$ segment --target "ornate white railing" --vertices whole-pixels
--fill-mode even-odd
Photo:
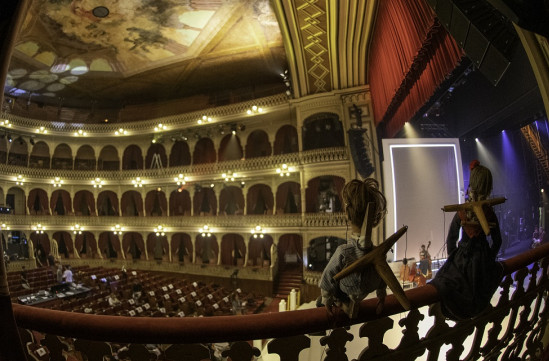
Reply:
[[[276,174],[275,170],[283,164],[287,164],[295,167],[304,164],[344,161],[350,160],[346,147],[335,147],[318,149],[295,153],[220,162],[204,164],[150,169],[128,170],[65,170],[37,168],[0,164],[0,179],[13,181],[14,175],[23,175],[27,179],[37,180],[42,179],[48,181],[58,176],[66,182],[88,182],[97,177],[114,184],[127,183],[131,178],[139,177],[146,179],[152,179],[156,182],[162,181],[173,182],[173,177],[181,173],[186,175],[199,176],[209,179],[220,178],[221,173],[228,171],[249,172],[255,172]]]
[[[111,124],[106,123],[96,124],[81,124],[38,120],[8,113],[1,113],[0,117],[10,121],[15,129],[25,131],[29,133],[34,133],[37,128],[44,127],[50,134],[71,136],[74,132],[84,128],[88,137],[102,137],[108,134],[113,134],[116,129],[123,128],[129,132],[129,135],[144,134],[150,133],[152,129],[160,123],[167,126],[170,132],[185,129],[191,126],[196,126],[197,120],[205,114],[211,117],[230,121],[235,119],[239,119],[246,114],[246,110],[250,108],[254,105],[260,106],[267,110],[273,107],[285,106],[287,109],[288,99],[286,94],[281,93],[276,95],[266,97],[231,105],[223,106],[182,114],[151,119],[143,121]]]
[[[59,230],[68,229],[71,225],[78,224],[88,230],[109,230],[115,224],[123,225],[127,231],[150,231],[161,223],[170,232],[176,232],[190,229],[196,233],[199,226],[206,224],[213,228],[241,229],[247,232],[250,228],[260,224],[271,229],[276,232],[283,230],[289,231],[301,227],[345,227],[345,215],[341,213],[310,213],[305,214],[260,215],[206,216],[143,217],[85,216],[18,215],[0,214],[0,223],[5,224],[13,229],[14,227],[28,229],[33,225],[40,223],[50,230],[59,229]]]

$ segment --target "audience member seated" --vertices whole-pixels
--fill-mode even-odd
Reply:
[[[115,293],[113,291],[108,297],[108,302],[111,307],[114,306],[121,304],[121,302],[117,297]]]

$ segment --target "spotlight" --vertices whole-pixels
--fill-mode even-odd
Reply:
[[[24,144],[24,140],[20,137],[17,139],[19,140],[19,144],[22,145]]]
[[[9,133],[7,137],[8,141],[9,142],[11,143],[12,141],[12,137]]]
[[[29,141],[31,145],[35,145],[35,141],[34,138],[30,138]]]
[[[237,127],[236,124],[231,124],[230,127],[230,129],[233,135],[236,134]]]

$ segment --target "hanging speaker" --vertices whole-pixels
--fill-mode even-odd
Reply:
[[[353,160],[355,167],[362,178],[367,178],[373,173],[375,169],[373,166],[367,151],[364,136],[366,132],[366,129],[358,128],[348,129],[348,135],[350,150]]]

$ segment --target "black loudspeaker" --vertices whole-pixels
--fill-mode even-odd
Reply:
[[[465,52],[475,65],[487,79],[495,85],[500,81],[510,64],[515,45],[518,41],[518,37],[510,21],[503,16],[500,12],[485,0],[428,0],[428,2],[435,11],[438,19]]]
[[[372,174],[375,169],[371,161],[367,151],[364,138],[364,134],[366,133],[366,129],[358,128],[348,129],[349,144],[351,153],[355,166],[355,167],[362,178],[366,178]]]

